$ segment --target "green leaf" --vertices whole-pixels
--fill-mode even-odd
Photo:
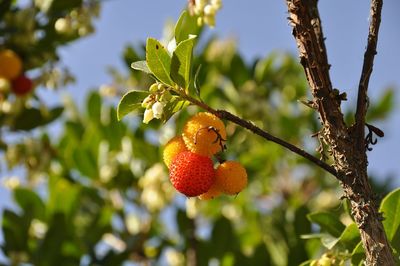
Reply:
[[[136,61],[131,64],[131,68],[136,70],[144,72],[148,74],[152,74],[152,73],[149,68],[148,69],[147,62],[145,61]]]
[[[185,107],[189,105],[190,103],[181,99],[180,97],[174,96],[173,96],[170,101],[166,104],[163,111],[163,115],[162,122],[165,123],[177,112],[181,110]]]
[[[340,222],[336,216],[330,213],[326,212],[313,212],[315,213],[308,214],[307,217],[310,221],[315,223],[319,225],[321,229],[326,231],[335,237],[340,237],[341,234],[345,228],[345,226]]]
[[[76,8],[83,5],[82,4],[83,0],[72,0],[68,1],[54,0],[47,0],[44,2],[51,2],[51,5],[49,11],[55,14]]]
[[[352,251],[360,241],[360,234],[357,225],[354,223],[350,223],[345,229],[342,233],[338,240],[337,244],[342,246],[346,249],[350,251]]]
[[[172,81],[170,76],[171,66],[171,58],[169,54],[163,45],[157,40],[152,38],[148,38],[146,45],[146,58],[147,66],[157,79],[166,84],[170,86],[174,86],[174,82]]]
[[[87,102],[87,109],[89,117],[92,121],[99,122],[101,117],[101,99],[100,95],[96,92],[92,92],[89,96]]]
[[[178,44],[183,41],[189,39],[189,35],[198,35],[200,28],[197,23],[197,18],[194,16],[190,16],[187,11],[183,11],[177,22],[175,26],[175,32],[174,30],[176,43]]]
[[[335,247],[350,251],[352,251],[358,243],[360,240],[360,235],[357,227],[355,223],[351,224],[345,228],[339,237],[334,237],[330,234],[322,234],[302,235],[303,240],[304,239],[319,238],[321,239],[321,243],[328,249],[332,249]]]
[[[234,251],[238,246],[237,239],[234,232],[231,222],[227,219],[221,216],[214,224],[211,234],[211,241],[213,244],[213,250],[214,256],[219,258],[223,256],[226,252],[230,251]]]
[[[24,211],[25,213],[29,213],[33,215],[33,217],[40,219],[43,219],[45,214],[45,206],[42,200],[36,193],[29,189],[22,188],[18,188],[14,190],[14,196],[15,200],[18,204]]]
[[[362,245],[362,244],[361,240],[356,246],[352,252],[351,257],[351,261],[352,265],[360,265],[360,264],[365,258],[365,253],[364,249]]]
[[[18,115],[11,126],[11,130],[30,130],[40,126],[46,125],[52,122],[60,116],[65,108],[61,107],[56,107],[47,111],[42,110],[34,108],[29,108],[25,109],[20,113]]]
[[[2,245],[2,249],[6,251],[23,251],[27,249],[28,230],[31,220],[20,216],[10,210],[5,209],[2,214],[2,228],[4,240]]]
[[[201,68],[202,65],[199,65],[195,73],[194,78],[194,86],[196,94],[200,99],[201,96],[201,88],[198,82],[198,80]]]
[[[173,54],[171,62],[171,76],[173,80],[181,87],[185,89],[189,87],[191,70],[192,56],[195,36],[186,40],[181,42],[176,48]]]
[[[117,110],[117,117],[119,121],[125,116],[129,113],[141,108],[141,103],[150,93],[146,91],[137,91],[134,90],[127,92],[121,99],[118,105]]]
[[[394,91],[393,89],[387,89],[380,97],[378,101],[376,102],[371,102],[371,104],[368,110],[366,119],[369,123],[375,120],[383,119],[393,110],[395,102],[395,98]]]
[[[96,160],[93,155],[92,155],[88,149],[80,148],[82,149],[78,149],[74,150],[73,155],[74,162],[76,166],[81,173],[83,175],[88,177],[92,179],[96,179],[98,177],[97,164]]]
[[[2,20],[3,16],[8,12],[11,6],[12,1],[10,0],[4,0],[0,2],[0,20]]]
[[[191,225],[190,226],[191,221],[189,217],[188,219],[186,212],[180,209],[178,209],[176,215],[176,219],[179,231],[180,232],[183,234],[181,235],[188,236],[189,234],[188,230],[189,232]]]
[[[399,228],[400,222],[400,188],[389,193],[382,201],[381,206],[379,211],[383,213],[385,219],[383,222],[384,228],[388,238],[392,242],[392,246],[400,253],[400,232]]]
[[[337,244],[338,240],[338,238],[331,236],[333,235],[328,234],[324,234],[321,238],[321,242],[323,246],[330,250]]]

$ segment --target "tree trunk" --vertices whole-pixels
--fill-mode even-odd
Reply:
[[[293,27],[293,34],[296,40],[300,56],[300,61],[304,69],[313,97],[313,104],[319,113],[322,126],[320,133],[326,143],[333,158],[335,168],[346,198],[351,201],[352,214],[359,229],[366,256],[366,265],[395,265],[395,261],[391,251],[390,245],[383,229],[382,218],[374,199],[374,194],[368,181],[367,166],[367,160],[364,136],[364,124],[362,120],[361,132],[353,127],[346,127],[340,107],[340,96],[333,90],[329,74],[329,67],[317,4],[317,0],[286,0],[288,8],[290,22]]]

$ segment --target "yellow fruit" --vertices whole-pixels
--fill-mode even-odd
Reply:
[[[235,195],[242,191],[247,185],[247,181],[248,181],[246,169],[238,162],[232,161],[226,161],[218,166],[216,170],[216,181],[217,185],[221,190],[223,192],[229,195]]]
[[[8,49],[0,51],[0,77],[10,80],[14,79],[20,75],[22,70],[22,64],[21,60],[18,55],[14,52],[11,50]]]
[[[200,195],[199,198],[201,200],[209,200],[214,198],[217,197],[222,194],[222,192],[216,182],[214,182],[214,183],[209,190],[205,193]]]
[[[164,162],[169,169],[171,163],[177,154],[178,154],[184,151],[187,151],[187,149],[184,142],[182,137],[181,136],[177,136],[168,141],[168,142],[165,146],[163,153],[163,158]]]
[[[188,120],[183,128],[183,132],[182,136],[187,148],[192,152],[205,156],[212,156],[217,153],[223,150],[224,145],[226,140],[226,132],[225,127],[222,121],[216,116],[210,113],[202,112],[197,114]]]

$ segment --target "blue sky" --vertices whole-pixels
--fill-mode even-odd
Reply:
[[[62,60],[76,76],[78,82],[68,90],[79,103],[87,91],[102,84],[111,82],[111,78],[106,71],[106,66],[115,66],[122,70],[121,52],[127,43],[136,43],[150,37],[161,38],[163,25],[167,19],[177,20],[186,0],[167,1],[163,0],[114,0],[105,2],[100,18],[96,23],[97,33],[62,49]],[[347,92],[349,100],[344,108],[354,108],[356,91],[360,75],[363,55],[367,37],[369,10],[369,2],[364,0],[338,0],[334,1],[322,0],[319,2],[324,32],[327,39],[328,56],[331,64],[331,75],[333,86]],[[252,0],[252,1],[225,0],[223,9],[218,15],[216,28],[210,31],[224,37],[233,36],[238,40],[238,48],[249,62],[257,56],[264,56],[274,50],[288,51],[297,56],[296,44],[291,34],[291,28],[288,24],[285,1]],[[370,97],[372,101],[385,87],[395,86],[397,93],[400,85],[400,74],[398,46],[400,39],[397,14],[400,9],[400,1],[389,0],[384,3],[382,24],[379,38],[378,51],[370,84]],[[377,125],[385,131],[385,135],[369,154],[369,165],[370,173],[382,177],[390,175],[400,177],[400,166],[398,153],[400,142],[396,139],[400,132],[400,123],[399,108],[397,104],[395,110],[390,119]],[[10,205],[9,193],[0,187],[0,210]],[[57,95],[47,92],[46,96],[51,103]],[[396,94],[396,103],[400,101],[399,93]]]

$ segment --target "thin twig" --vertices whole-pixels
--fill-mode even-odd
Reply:
[[[365,142],[364,144],[365,134],[364,130],[365,122],[365,118],[368,106],[368,98],[367,94],[370,77],[373,69],[374,58],[375,58],[380,24],[381,20],[381,15],[383,0],[372,0],[370,10],[370,21],[368,38],[366,50],[364,54],[364,58],[362,70],[358,88],[358,92],[357,107],[355,117],[355,133],[357,137],[358,141],[357,145],[359,149],[365,150]]]
[[[331,174],[340,180],[343,179],[334,168],[323,161],[312,155],[300,148],[277,137],[272,135],[258,127],[251,122],[243,119],[225,110],[216,110],[212,108],[203,102],[196,99],[184,93],[181,93],[180,96],[191,103],[198,106],[203,109],[217,116],[222,119],[230,121],[242,127],[247,129],[257,135],[269,141],[271,141],[297,154],[310,161]]]

